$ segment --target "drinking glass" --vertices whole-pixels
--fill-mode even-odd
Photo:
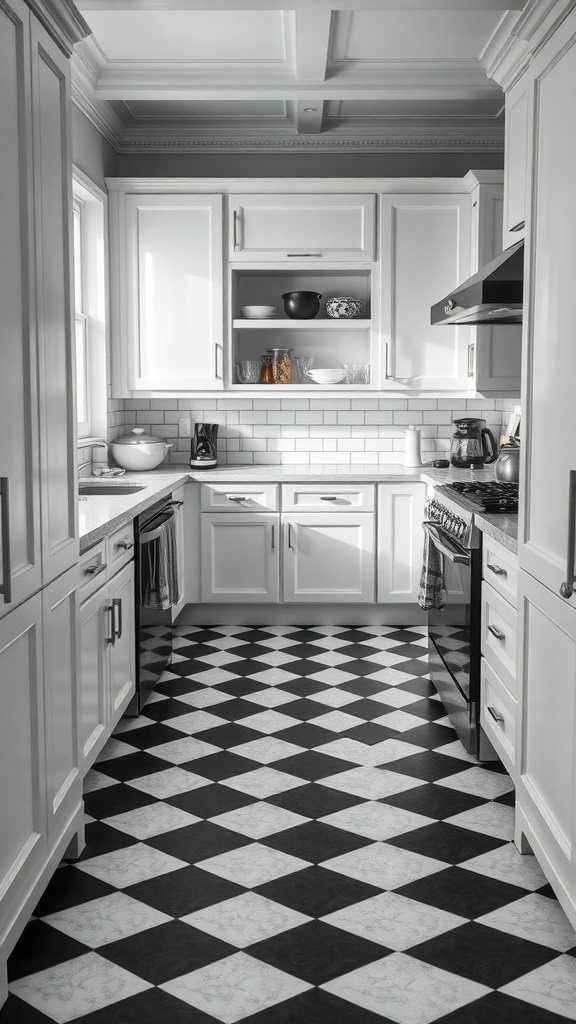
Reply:
[[[309,357],[294,356],[293,361],[295,383],[302,384],[309,383],[306,373],[312,368],[313,359]]]
[[[236,374],[238,383],[245,384],[254,384],[259,382],[260,378],[260,359],[256,360],[247,360],[236,364]]]
[[[370,364],[340,364],[342,369],[346,370],[346,376],[345,383],[350,384],[368,384],[370,381]]]

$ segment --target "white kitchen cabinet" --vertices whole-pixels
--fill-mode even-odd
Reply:
[[[110,196],[111,324],[113,362],[113,389],[116,398],[223,387],[222,200],[220,195],[188,194],[144,194],[109,179]]]
[[[406,194],[399,195],[385,194],[380,197],[381,334],[386,347],[385,386],[403,389],[449,390],[469,388],[468,365],[469,327],[452,325],[430,325],[430,307],[470,275],[470,198],[468,194]]]
[[[235,261],[323,261],[370,262],[374,260],[375,222],[375,196],[364,194],[293,194],[242,194],[229,196],[229,259]]]
[[[503,237],[503,248],[508,248],[525,236],[526,207],[528,202],[527,183],[529,128],[532,103],[531,91],[533,80],[532,75],[528,73],[520,78],[506,94],[505,103],[505,149],[504,182]]]
[[[189,490],[188,486],[184,485],[173,492],[172,499],[175,504],[174,518],[177,552],[177,569],[180,592],[179,600],[172,610],[172,619],[175,620],[187,602],[187,594],[186,573],[187,567],[185,530],[186,526],[186,503]]]
[[[481,685],[481,700],[480,719],[481,727],[512,778],[516,778],[516,744],[518,713],[517,627],[518,575],[517,556],[484,533],[482,544],[483,566],[482,572]]]
[[[374,515],[369,513],[331,512],[323,513],[307,513],[287,514],[282,516],[284,577],[283,584],[283,601],[288,602],[333,602],[374,603]]]
[[[424,508],[426,493],[425,483],[414,482],[409,483],[379,484],[378,489],[378,543],[377,547],[378,575],[377,602],[384,604],[407,603],[417,605],[422,565]]]
[[[82,773],[85,774],[109,737],[135,691],[135,627],[134,562],[129,562],[83,602],[80,609],[80,728]],[[99,564],[94,557],[88,564]]]
[[[202,602],[236,602],[278,603],[279,598],[279,566],[280,522],[278,514],[255,513],[247,512],[202,513],[201,525]]]

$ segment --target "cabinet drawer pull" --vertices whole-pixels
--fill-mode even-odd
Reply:
[[[12,602],[12,581],[11,558],[10,529],[9,504],[9,482],[8,477],[0,477],[0,484],[1,518],[1,541],[2,563],[2,584],[0,587],[0,594],[3,594],[5,603],[8,604]]]
[[[575,520],[576,508],[576,470],[570,470],[569,477],[568,516],[568,532],[567,555],[566,581],[560,586],[560,595],[565,599],[570,599],[574,591],[574,585],[576,581],[576,577],[574,569],[574,565],[576,550],[576,524]]]
[[[271,529],[271,550],[274,551],[275,549],[275,526],[276,525],[272,524]]]
[[[245,496],[227,495],[228,500],[239,503],[245,501],[249,500],[249,496]]]
[[[107,563],[100,564],[96,563],[88,565],[84,569],[84,574],[95,576],[104,571],[107,567]]]
[[[468,345],[467,360],[468,358],[467,373],[468,377],[474,377],[474,366],[475,346],[475,342],[470,342]]]
[[[492,706],[487,706],[487,711],[491,716],[497,723],[504,723],[505,720],[503,715],[499,712]]]
[[[501,567],[487,562],[487,568],[499,577],[506,578],[508,575],[507,571]]]
[[[113,610],[113,629],[114,641],[121,638],[123,626],[122,607],[122,600],[119,598],[114,598],[112,602]]]
[[[286,256],[288,258],[295,258],[306,257],[321,258],[323,253],[287,253]]]
[[[288,548],[294,550],[292,542],[292,525],[288,523]]]
[[[504,641],[506,638],[506,634],[499,629],[493,625],[488,625],[488,631],[499,641]]]
[[[105,605],[105,611],[110,613],[111,619],[111,631],[110,636],[106,636],[106,645],[115,645],[116,635],[115,612],[115,607],[114,602],[110,605]]]
[[[237,251],[239,247],[238,240],[238,211],[234,209],[233,216],[233,247],[234,251]]]
[[[215,343],[214,348],[214,375],[215,379],[220,380],[222,379],[222,373],[220,372],[219,361],[219,352],[222,351],[222,347],[219,343]]]
[[[126,540],[122,540],[115,543],[115,547],[125,551],[132,549],[135,545],[133,543]]]
[[[525,220],[522,220],[516,224],[508,229],[511,232],[517,232],[521,230],[521,229],[525,227]]]
[[[324,496],[320,495],[320,500],[330,501],[334,501],[338,500],[338,499],[336,495]]]

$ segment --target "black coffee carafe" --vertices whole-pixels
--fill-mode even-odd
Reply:
[[[490,430],[485,427],[485,420],[466,417],[453,422],[457,429],[451,440],[450,457],[451,464],[457,468],[481,468],[484,464],[494,462],[498,455],[498,448],[494,437]]]
[[[196,423],[194,429],[194,435],[191,442],[191,455],[190,464],[192,468],[199,469],[205,469],[214,468],[217,464],[217,444],[218,424],[208,423]]]

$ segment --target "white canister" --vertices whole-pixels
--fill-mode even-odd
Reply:
[[[422,465],[421,452],[421,432],[419,428],[412,425],[405,430],[405,444],[403,466],[410,468],[420,467]]]

